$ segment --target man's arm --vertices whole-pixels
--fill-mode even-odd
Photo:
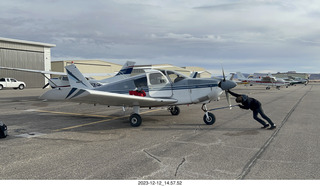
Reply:
[[[229,90],[228,91],[232,96],[237,97],[241,96],[241,95],[233,92]]]

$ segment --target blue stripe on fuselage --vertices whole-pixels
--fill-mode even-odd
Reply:
[[[195,85],[187,86],[189,85],[173,86],[169,86],[158,88],[144,88],[142,89],[146,92],[153,91],[166,91],[173,90],[171,91],[183,90],[194,89],[209,88],[214,87],[218,87],[218,84],[198,84],[200,85]],[[131,89],[123,89],[121,90],[111,90],[107,92],[109,92],[123,94],[128,94]]]

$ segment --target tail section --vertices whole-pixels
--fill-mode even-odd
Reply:
[[[72,64],[65,67],[67,72],[67,74],[69,81],[70,85],[72,88],[87,89],[92,89],[93,87],[83,75],[74,64]]]
[[[194,71],[190,74],[190,76],[188,77],[193,78],[197,78],[198,72]]]
[[[243,80],[248,79],[240,72],[236,72],[238,79],[239,80]]]
[[[122,69],[114,76],[125,75],[130,75],[132,72],[134,66],[136,62],[128,61],[123,65]]]
[[[105,84],[121,80],[128,78],[131,74],[133,70],[135,63],[136,62],[127,61],[123,66],[121,70],[114,76],[106,79],[101,80],[100,82],[103,84]]]
[[[226,78],[228,80],[233,80],[235,74],[234,73],[230,73]]]

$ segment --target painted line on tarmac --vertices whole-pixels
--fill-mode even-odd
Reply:
[[[49,113],[53,114],[66,115],[82,116],[92,117],[96,117],[105,118],[114,117],[112,116],[99,115],[89,114],[73,113],[64,112],[52,111],[43,110],[33,109],[27,109],[29,110],[25,110],[29,112],[34,112]]]
[[[107,119],[93,122],[77,125],[72,126],[59,129],[53,130],[54,132],[58,132],[62,131],[67,130],[78,128],[86,126],[93,125],[101,123],[115,120],[128,117],[127,115],[125,116],[114,117]],[[157,111],[160,111],[160,109],[154,109],[156,110],[151,110],[143,112],[139,113],[141,114],[144,114]]]

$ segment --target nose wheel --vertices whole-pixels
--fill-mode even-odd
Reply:
[[[206,122],[204,123],[208,125],[212,125],[214,124],[216,120],[215,115],[210,112],[208,112],[206,104],[203,104],[201,109],[205,112],[204,116],[203,117],[203,121]]]
[[[216,120],[214,114],[210,113],[212,112],[207,112],[203,117],[204,122],[208,125],[213,125],[214,124]]]

